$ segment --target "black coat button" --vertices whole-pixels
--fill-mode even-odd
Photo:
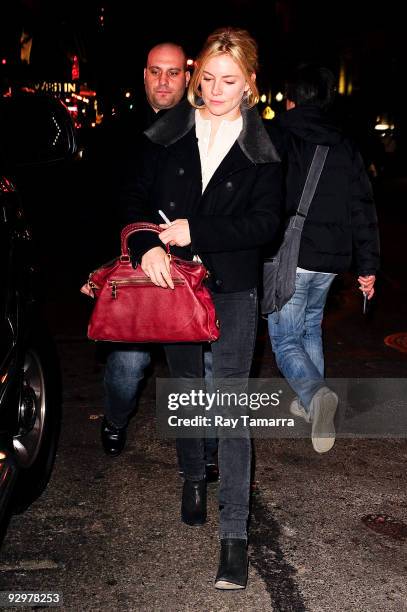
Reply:
[[[215,283],[217,286],[221,286],[223,283],[224,282],[220,279],[216,279]]]
[[[227,190],[231,191],[233,188],[233,183],[231,181],[227,181],[229,182],[226,182],[225,186]]]
[[[169,202],[169,208],[172,210],[174,210],[176,206],[176,203],[174,201],[170,201],[172,202]]]
[[[179,176],[183,176],[185,172],[184,168],[180,167],[177,172]]]

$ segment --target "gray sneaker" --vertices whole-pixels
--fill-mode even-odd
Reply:
[[[291,403],[289,409],[290,413],[295,416],[303,419],[308,423],[312,422],[311,421],[310,415],[303,406],[302,406],[298,397],[295,397],[293,401]]]
[[[333,446],[335,442],[335,432],[334,419],[338,403],[338,396],[331,390],[327,387],[322,387],[316,392],[311,401],[310,408],[310,412],[312,415],[312,444],[315,451],[319,453],[324,453],[330,450]]]

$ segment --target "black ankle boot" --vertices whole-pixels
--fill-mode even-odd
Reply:
[[[118,456],[122,451],[125,445],[126,439],[126,433],[127,429],[126,427],[120,428],[116,427],[105,418],[103,418],[101,429],[101,435],[102,443],[104,450],[107,455],[114,456]]]
[[[219,566],[215,581],[215,588],[223,590],[244,589],[247,583],[248,564],[247,549],[247,542],[243,539],[235,539],[227,538],[221,540],[221,546]]]
[[[205,524],[206,518],[206,479],[195,481],[185,480],[184,483],[182,496],[181,517],[183,522],[192,526]]]

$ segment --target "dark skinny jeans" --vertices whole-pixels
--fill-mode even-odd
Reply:
[[[212,344],[213,368],[214,379],[240,378],[244,380],[249,377],[255,343],[257,324],[257,291],[253,289],[248,291],[224,294],[213,293],[213,299],[221,327],[220,339]],[[219,495],[220,515],[220,538],[247,538],[247,522],[249,513],[251,446],[249,430],[241,430],[238,438],[219,437],[218,459],[220,475]],[[171,344],[164,345],[171,378],[202,378],[202,344]],[[205,476],[204,440],[199,438],[179,438],[176,443],[181,456],[185,477],[189,480],[202,480]]]

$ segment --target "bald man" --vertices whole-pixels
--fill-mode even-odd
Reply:
[[[162,43],[152,48],[148,54],[146,66],[144,69],[144,82],[147,101],[152,109],[156,114],[163,110],[167,110],[175,106],[182,98],[190,79],[190,74],[186,69],[186,57],[182,47],[171,43]]]

